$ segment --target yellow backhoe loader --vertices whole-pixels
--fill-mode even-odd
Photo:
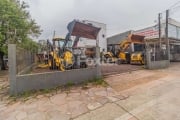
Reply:
[[[104,62],[107,63],[116,63],[117,59],[112,52],[105,52],[104,55]]]
[[[61,38],[56,38],[58,37],[54,38],[53,39],[53,45],[49,42],[48,41],[48,45],[50,49],[49,56],[50,54],[48,61],[48,65],[50,69],[58,69],[62,71],[64,71],[66,69],[71,69],[73,66],[74,60],[73,62],[74,58],[73,60],[73,54],[71,50],[66,47],[67,48],[63,48],[64,43],[65,45],[66,40]]]
[[[121,63],[140,64],[144,64],[144,59],[145,59],[144,55],[145,45],[144,40],[144,36],[137,35],[133,34],[130,34],[125,40],[121,41],[120,45],[120,49],[118,54],[119,60],[120,58]]]
[[[81,37],[91,39],[97,39],[97,36],[100,30],[100,28],[95,27],[91,25],[80,22],[80,21],[75,20],[71,22],[70,22],[67,27],[68,30],[68,34],[67,34],[65,39],[54,37],[52,40],[53,44],[49,41],[47,41],[47,45],[49,49],[48,52],[49,57],[48,58],[48,65],[50,69],[57,69],[63,71],[67,69],[87,67],[86,62],[86,58],[82,52],[80,47],[79,49],[77,46],[77,45]],[[73,41],[70,36],[74,36],[75,38]],[[46,65],[41,65],[38,67],[43,67]]]

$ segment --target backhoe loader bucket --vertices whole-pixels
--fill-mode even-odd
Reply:
[[[140,42],[144,43],[144,40],[145,36],[133,34],[131,34],[130,37],[131,42]]]
[[[73,21],[68,24],[68,28],[70,35],[75,36],[86,38],[91,39],[97,39],[98,34],[101,28],[99,28],[92,26],[93,25],[83,23],[76,20]]]

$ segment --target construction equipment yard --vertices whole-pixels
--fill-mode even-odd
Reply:
[[[104,48],[101,52],[98,42],[95,47],[95,51],[85,51],[86,48],[76,46],[79,40],[80,36],[87,38],[97,39],[97,35],[100,29],[96,27],[78,21],[72,21],[68,26],[73,23],[75,28],[69,31],[65,39],[59,38],[54,36],[51,42],[47,41],[47,48],[43,56],[43,60],[38,62],[34,60],[33,54],[29,54],[28,51],[23,51],[14,44],[8,44],[8,67],[9,71],[0,71],[0,118],[3,120],[71,120],[158,120],[167,120],[171,119],[176,120],[180,120],[178,104],[180,106],[178,94],[180,89],[179,72],[180,63],[176,62],[171,62],[166,56],[159,60],[155,55],[150,52],[152,48],[148,43],[145,49],[144,36],[130,34],[131,39],[125,38],[124,44],[120,44],[123,49],[119,48],[119,53],[116,55],[111,51],[104,53]],[[72,46],[67,48],[68,42],[72,42],[70,35],[77,35]],[[140,42],[137,40],[141,37]],[[84,30],[87,26],[88,30]],[[90,55],[90,59],[86,57]],[[105,56],[109,54],[110,57]]]
[[[180,1],[172,0],[166,0],[146,1],[140,0],[134,1],[130,0],[122,1],[114,0],[110,1],[82,0],[72,0],[68,1],[58,0],[39,0],[35,1],[29,0],[0,0],[0,120],[180,120],[180,96],[179,98],[180,85],[180,19],[178,11],[180,7]]]

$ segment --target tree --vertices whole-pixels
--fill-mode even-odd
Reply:
[[[27,40],[20,44],[20,47],[24,48],[34,53],[37,53],[38,49],[38,43],[30,39],[27,39]]]
[[[37,25],[35,21],[35,20],[32,19],[27,9],[29,7],[25,2],[21,2],[16,0],[0,0],[0,60],[2,64],[2,69],[4,69],[3,58],[3,56],[7,54],[7,47],[8,43],[14,43],[20,45],[22,44],[23,47],[28,47],[26,44],[32,43],[35,47],[35,42],[33,42],[31,38],[34,37],[38,37],[41,33],[40,26]]]

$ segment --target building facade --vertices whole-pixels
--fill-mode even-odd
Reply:
[[[117,54],[119,50],[119,46],[121,41],[126,39],[128,36],[130,34],[134,31],[131,30],[129,31],[128,31],[118,34],[112,36],[107,38],[107,51],[109,51],[113,53],[114,55],[118,55]]]
[[[168,24],[168,37],[170,45],[170,60],[173,61],[180,61],[180,22],[176,21],[172,19],[169,19]],[[159,29],[158,25],[154,25],[154,26],[149,27],[139,30],[133,32],[133,34],[136,34],[145,36],[146,41],[148,42],[148,40],[151,41],[151,40],[155,40],[155,42],[159,44],[160,43],[159,40]],[[165,38],[165,32],[166,26],[165,22],[162,22],[161,27],[161,39],[162,43],[161,43],[163,48],[166,48],[166,44],[167,40]]]

